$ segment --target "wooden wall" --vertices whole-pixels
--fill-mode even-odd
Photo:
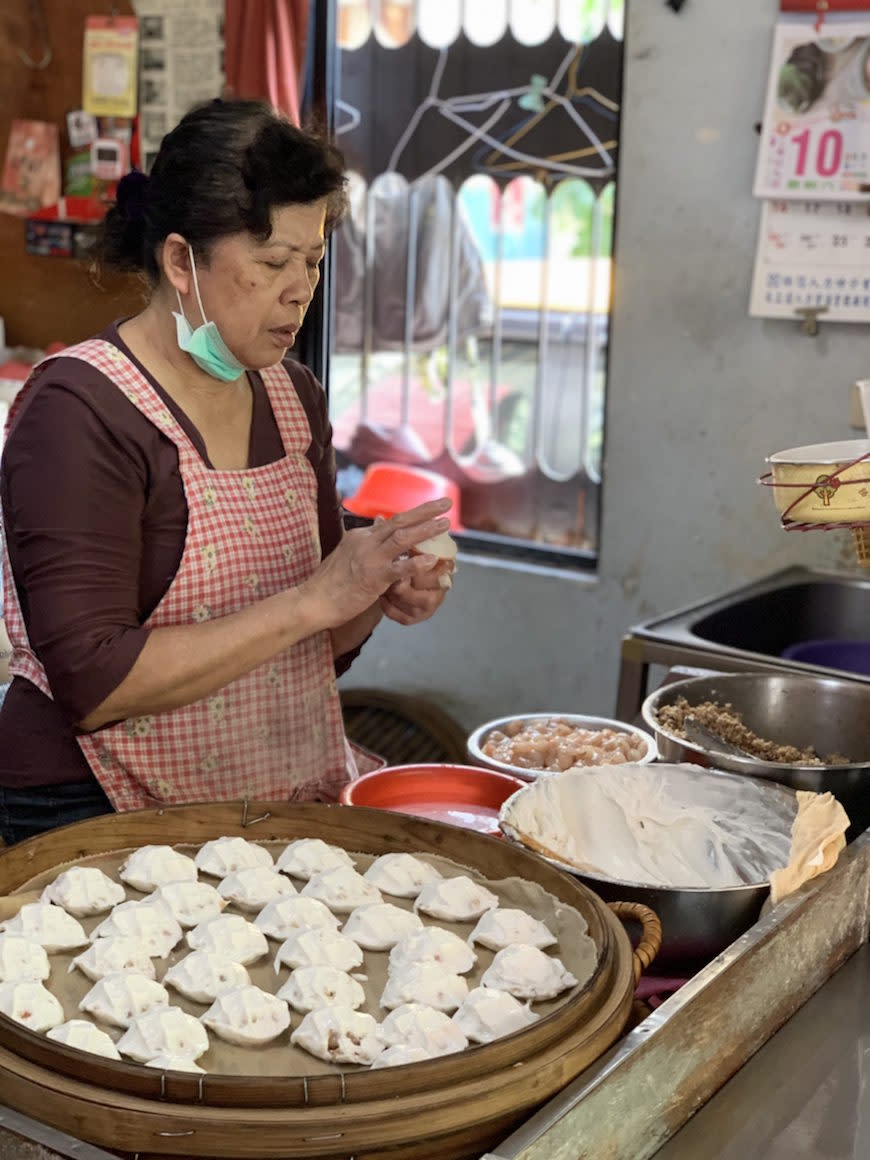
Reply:
[[[24,244],[24,219],[0,213],[0,315],[5,319],[7,343],[43,347],[53,340],[78,341],[98,331],[115,317],[133,313],[142,305],[141,289],[136,279],[104,275],[101,288],[96,286],[85,264],[72,259],[27,256]],[[30,0],[0,0],[0,165],[4,157],[10,124],[14,118],[56,121],[61,129],[62,151],[67,147],[65,113],[81,106],[82,48],[85,16],[116,11],[123,14],[133,11],[128,0],[40,0],[46,18],[53,59],[44,71],[31,70],[18,57],[20,47],[35,61],[42,57],[42,44],[32,19]]]

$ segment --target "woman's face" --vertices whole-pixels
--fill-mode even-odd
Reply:
[[[320,278],[320,265],[325,249],[324,234],[326,199],[312,203],[275,208],[272,213],[272,235],[262,243],[246,232],[221,239],[212,246],[209,263],[196,267],[202,301],[207,319],[215,322],[230,351],[248,368],[259,369],[278,363],[294,342]],[[202,321],[191,281],[190,291],[183,298],[185,314],[195,329]]]

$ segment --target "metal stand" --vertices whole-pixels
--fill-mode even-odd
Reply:
[[[639,716],[644,699],[648,693],[649,669],[652,664],[658,664],[668,668],[698,669],[703,672],[736,672],[757,671],[782,673],[787,666],[778,658],[771,658],[770,664],[762,660],[748,662],[744,657],[733,657],[724,652],[656,642],[630,633],[623,637],[622,641],[615,718],[631,723]],[[693,675],[687,671],[685,675]]]

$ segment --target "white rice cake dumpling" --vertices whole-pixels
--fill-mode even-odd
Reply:
[[[359,906],[383,902],[382,896],[377,888],[363,878],[354,868],[341,866],[312,876],[301,891],[301,896],[315,898],[323,902],[335,913],[348,914]]]
[[[202,1017],[202,1022],[227,1042],[243,1046],[254,1046],[266,1043],[278,1037],[290,1026],[290,1011],[285,1001],[253,985],[247,985],[230,990],[220,995]]]
[[[529,1007],[507,992],[488,987],[477,987],[472,990],[453,1016],[453,1020],[461,1029],[470,1041],[485,1044],[520,1030],[535,1022],[539,1017]]]
[[[408,967],[411,963],[435,962],[449,972],[459,974],[465,974],[473,968],[477,960],[477,955],[467,942],[454,933],[439,927],[435,926],[426,928],[415,934],[402,938],[392,950],[389,957],[389,973]]]
[[[440,560],[447,560],[452,561],[452,569],[440,573],[438,577],[439,586],[444,589],[450,589],[452,586],[458,552],[458,545],[449,532],[445,531],[416,544],[413,550],[416,553],[425,553],[434,555]]]
[[[461,875],[428,884],[423,887],[414,904],[414,909],[441,920],[454,922],[469,921],[479,918],[485,911],[497,908],[500,902],[496,895],[467,876]]]
[[[165,988],[157,981],[133,972],[116,972],[105,976],[90,989],[79,1004],[79,1009],[101,1022],[120,1027],[127,1028],[133,1020],[155,1009],[170,1006],[169,995]]]
[[[72,949],[88,944],[88,937],[78,920],[57,905],[44,902],[35,902],[23,905],[17,915],[0,925],[0,930],[21,936],[39,944],[50,954]]]
[[[247,967],[268,953],[268,943],[266,937],[253,923],[238,915],[229,915],[225,914],[194,927],[186,936],[186,940],[191,949],[209,951]]]
[[[311,927],[326,926],[336,930],[340,925],[340,919],[333,914],[325,904],[315,899],[293,895],[266,905],[254,921],[255,925],[270,938],[282,941],[286,940],[292,934]]]
[[[30,981],[0,983],[0,1012],[26,1027],[32,1031],[42,1033],[63,1023],[65,1016],[61,1005],[57,998],[46,989],[41,982]]]
[[[353,910],[342,928],[344,934],[350,937],[366,950],[383,951],[392,948],[401,940],[422,930],[423,926],[422,920],[411,911],[400,908],[391,903],[375,903],[361,906]]]
[[[146,947],[135,936],[117,936],[95,939],[88,948],[73,959],[68,970],[79,968],[90,980],[98,980],[110,973],[132,971],[153,980],[156,976],[154,965]]]
[[[566,969],[560,959],[546,954],[538,948],[521,944],[513,944],[497,952],[490,967],[483,973],[481,986],[505,991],[517,998],[533,1001],[549,999],[578,984],[578,979]]]
[[[279,972],[281,966],[285,964],[294,969],[307,966],[330,966],[343,971],[350,971],[362,966],[364,955],[359,945],[347,936],[329,927],[322,926],[296,932],[280,945],[274,961],[275,973]]]
[[[355,1011],[350,1007],[334,1006],[330,1008],[319,1008],[305,1015],[300,1025],[291,1035],[291,1043],[328,1062],[370,1065],[381,1053],[385,1046],[380,1026],[371,1015]]]
[[[355,865],[354,861],[344,849],[330,845],[318,838],[303,838],[289,843],[277,860],[276,868],[283,873],[301,879],[308,879],[315,875],[342,867],[353,869]]]
[[[222,880],[217,888],[219,895],[229,903],[233,903],[243,910],[259,912],[269,903],[276,901],[285,896],[296,894],[296,889],[287,877],[269,867],[249,867],[232,873]]]
[[[400,1044],[422,1048],[430,1058],[461,1051],[468,1047],[468,1040],[463,1030],[446,1013],[418,1003],[402,1004],[386,1016],[381,1025],[383,1036],[389,1046]]]
[[[193,859],[166,845],[146,845],[133,852],[121,865],[118,872],[121,879],[136,890],[148,892],[171,882],[188,881],[192,882],[197,880],[197,869]]]
[[[424,885],[441,879],[442,875],[434,866],[408,853],[389,853],[376,858],[364,874],[365,879],[378,888],[381,892],[395,897],[416,898]]]
[[[165,1071],[174,1071],[206,1074],[206,1070],[200,1066],[191,1058],[162,1053],[147,1061],[144,1066]]]
[[[86,917],[107,912],[115,905],[124,902],[126,895],[122,886],[96,867],[81,867],[75,866],[64,871],[41,892],[41,901],[56,904],[76,918]]]
[[[229,837],[225,836],[205,843],[195,856],[195,864],[198,870],[209,876],[223,879],[228,875],[239,870],[258,866],[272,868],[274,864],[271,853],[264,847],[240,837]]]
[[[115,907],[109,916],[92,931],[91,940],[109,937],[125,936],[135,938],[151,957],[165,959],[183,937],[183,931],[166,902],[141,900],[125,902]]]
[[[242,964],[208,951],[194,951],[169,968],[163,979],[164,986],[173,988],[186,998],[199,1003],[212,1003],[222,992],[251,983],[248,972]]]
[[[491,950],[497,951],[509,945],[521,943],[543,949],[555,945],[558,941],[547,926],[540,920],[520,909],[498,908],[482,915],[468,939],[469,944],[479,943]]]
[[[451,1012],[457,1009],[466,997],[469,989],[466,980],[460,975],[447,971],[436,962],[410,963],[404,968],[390,973],[380,1001],[381,1006],[388,1009],[394,1009],[404,1004],[419,1003],[444,1012]]]
[[[167,1055],[195,1060],[205,1053],[209,1047],[208,1034],[199,1019],[177,1007],[168,1007],[163,1009],[153,1010],[133,1020],[117,1045],[119,1053],[143,1064],[159,1055]]]
[[[50,965],[47,952],[43,946],[32,940],[16,934],[6,933],[0,935],[0,982],[43,981],[50,976]]]
[[[358,1009],[365,1003],[365,993],[363,987],[346,972],[330,966],[311,966],[296,968],[277,993],[277,997],[286,1001],[296,1010],[304,1014],[315,1009],[337,1005]]]
[[[399,1043],[388,1047],[375,1059],[371,1066],[372,1070],[396,1066],[402,1066],[428,1060],[432,1058],[423,1048],[416,1046],[409,1046],[403,1043]]]
[[[147,902],[158,901],[166,904],[181,927],[190,928],[220,915],[227,905],[214,886],[204,882],[194,881],[179,881],[165,884],[157,888],[142,901]]]
[[[121,1056],[113,1040],[106,1032],[87,1020],[75,1019],[63,1023],[47,1032],[47,1038],[74,1048],[114,1060],[120,1060]]]

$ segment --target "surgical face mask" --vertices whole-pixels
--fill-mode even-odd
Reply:
[[[217,380],[228,382],[236,380],[246,368],[231,352],[224,341],[215,322],[206,320],[200,294],[192,248],[188,246],[195,293],[203,324],[194,329],[186,318],[178,289],[176,291],[180,313],[172,312],[176,322],[178,347],[186,352],[201,369]]]

